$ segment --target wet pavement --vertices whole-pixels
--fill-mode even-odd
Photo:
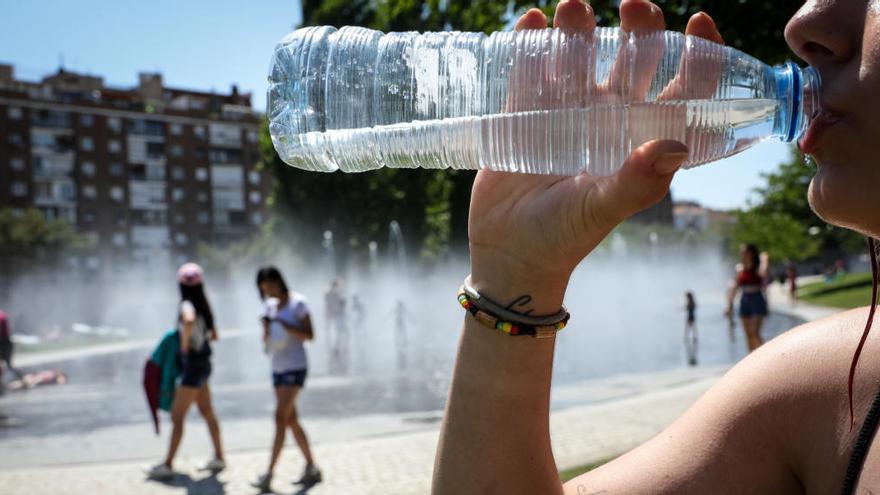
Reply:
[[[658,256],[654,259],[630,259],[625,263],[589,262],[575,273],[565,301],[573,315],[570,325],[558,337],[554,368],[553,408],[557,410],[602,399],[594,394],[572,392],[571,386],[587,380],[605,380],[612,388],[615,376],[630,373],[649,373],[687,368],[683,331],[685,318],[683,292],[692,289],[697,295],[698,367],[718,368],[732,365],[746,355],[744,337],[738,325],[732,330],[722,313],[729,264],[718,255],[699,262],[681,257],[671,261]],[[395,338],[392,298],[386,308],[378,307],[364,320],[351,327],[351,356],[345,371],[332,358],[319,309],[315,307],[317,340],[308,350],[310,365],[306,388],[298,401],[300,415],[308,423],[331,429],[334,421],[390,415],[404,418],[397,427],[408,428],[437,422],[445,402],[463,313],[454,297],[463,268],[418,281],[419,301],[410,303],[407,321],[408,345],[401,349]],[[29,446],[51,438],[65,438],[62,448],[75,450],[78,443],[94,443],[88,456],[59,455],[52,458],[59,463],[94,461],[119,452],[110,448],[103,455],[101,445],[135,430],[150,438],[151,426],[141,384],[143,364],[151,348],[140,348],[74,358],[68,352],[61,361],[23,367],[23,371],[53,367],[65,371],[69,384],[41,387],[0,397],[0,464],[11,452],[4,445]],[[264,437],[248,434],[251,428],[267,429],[275,406],[268,361],[263,354],[257,324],[221,339],[214,347],[212,393],[229,451],[265,445]],[[798,319],[774,314],[765,322],[764,335],[768,339],[800,323]],[[322,299],[320,286],[300,288],[313,301]],[[165,446],[158,440],[145,455],[157,455]],[[252,293],[247,306],[253,314],[259,309]],[[381,293],[361,284],[361,294]],[[407,366],[400,365],[399,356],[405,354]],[[383,426],[363,431],[387,431]],[[406,290],[397,291],[412,300]]]

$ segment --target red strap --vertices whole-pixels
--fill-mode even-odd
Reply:
[[[869,313],[867,322],[859,343],[852,360],[848,381],[848,394],[851,424],[850,431],[854,426],[853,391],[854,377],[857,364],[862,350],[872,325],[873,320],[877,304],[878,282],[878,276],[877,255],[873,238],[868,237],[868,244],[872,273],[872,288],[871,307]]]

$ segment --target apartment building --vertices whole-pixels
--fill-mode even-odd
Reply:
[[[241,94],[234,85],[228,94],[165,87],[160,74],[141,73],[136,88],[107,87],[100,77],[61,70],[37,82],[16,80],[13,66],[0,64],[0,207],[12,207],[16,212],[34,206],[48,219],[63,218],[96,241],[96,252],[89,262],[98,265],[104,256],[152,263],[163,260],[173,262],[193,255],[199,242],[223,244],[252,235],[266,220],[265,200],[271,186],[271,175],[255,167],[259,161],[258,136],[261,118],[251,107],[250,94]]]

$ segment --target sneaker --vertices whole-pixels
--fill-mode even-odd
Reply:
[[[318,483],[322,481],[322,475],[320,470],[314,464],[310,464],[306,466],[306,467],[302,476],[295,484],[300,485],[313,485]]]
[[[165,480],[169,479],[174,476],[174,472],[172,468],[163,462],[152,467],[148,472],[148,478],[156,480]]]
[[[224,461],[216,458],[214,458],[205,465],[203,469],[206,471],[219,472],[225,469],[226,465]]]
[[[271,491],[270,487],[272,478],[272,475],[268,473],[258,476],[257,481],[251,483],[252,486],[258,489],[263,493],[266,493]]]

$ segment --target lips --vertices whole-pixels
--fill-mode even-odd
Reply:
[[[798,146],[803,153],[808,154],[814,153],[819,147],[822,137],[828,129],[832,127],[842,119],[840,115],[826,110],[822,110],[813,118],[809,127],[803,136],[798,142]]]

